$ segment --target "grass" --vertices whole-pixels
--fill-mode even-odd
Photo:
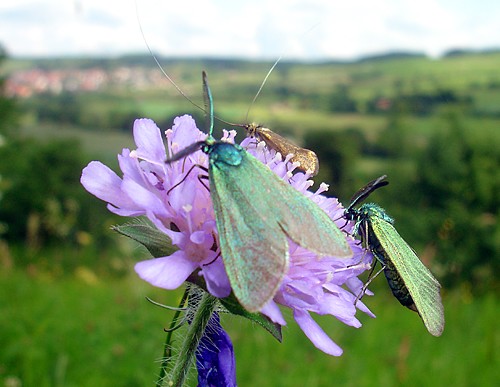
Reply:
[[[120,385],[137,386],[152,385],[157,369],[156,361],[160,355],[164,334],[162,330],[166,317],[158,308],[152,308],[143,300],[148,287],[133,278],[107,281],[90,282],[77,277],[55,280],[49,275],[31,276],[25,273],[16,272],[2,278],[1,305],[2,347],[0,379],[15,376],[22,380],[22,386],[113,386]]]
[[[447,324],[443,336],[437,339],[428,334],[417,315],[399,306],[381,280],[376,295],[366,302],[377,315],[376,320],[360,314],[363,327],[355,330],[327,317],[317,320],[344,351],[343,357],[330,357],[314,348],[288,315],[289,324],[284,330],[284,341],[281,345],[260,328],[240,318],[224,315],[223,322],[233,340],[237,359],[238,385],[243,386],[320,386],[331,385],[354,386],[443,386],[494,385],[500,361],[500,335],[498,329],[498,295],[491,293],[475,299],[465,290],[444,295]],[[25,386],[143,386],[154,384],[165,334],[162,330],[172,317],[171,313],[147,303],[143,298],[147,295],[163,303],[175,305],[180,293],[154,289],[132,275],[119,279],[99,278],[89,274],[89,269],[78,270],[75,275],[56,278],[46,273],[38,273],[32,268],[26,271],[3,271],[0,277],[0,326],[0,385],[6,385],[7,381],[18,380]],[[195,373],[191,372],[191,385],[195,385]]]

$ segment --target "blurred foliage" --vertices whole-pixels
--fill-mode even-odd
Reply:
[[[111,239],[109,228],[114,217],[110,217],[101,202],[91,196],[81,187],[79,180],[84,163],[83,153],[77,141],[73,140],[59,140],[43,143],[30,139],[10,139],[6,145],[0,149],[0,157],[10,162],[0,164],[0,173],[2,177],[2,198],[0,202],[0,222],[3,226],[2,238],[15,245],[22,244],[31,254],[23,255],[27,260],[26,264],[34,261],[37,251],[54,247],[62,249],[66,246],[77,248],[85,248],[89,245],[104,247],[109,246]]]
[[[20,112],[19,111],[16,102],[13,98],[9,98],[5,96],[5,89],[7,77],[1,75],[0,80],[0,148],[1,146],[3,136],[10,136],[14,134],[15,124],[19,117]],[[7,53],[0,43],[0,69],[7,58]]]
[[[478,135],[478,128],[466,126],[467,120],[459,107],[450,105],[440,113],[441,120],[437,120],[422,146],[417,140],[406,115],[389,118],[389,124],[378,140],[380,149],[388,142],[392,142],[394,146],[388,147],[380,173],[388,173],[391,186],[377,193],[377,201],[386,206],[389,213],[395,217],[397,229],[411,245],[417,244],[420,248],[424,247],[422,258],[428,265],[432,266],[445,287],[456,286],[464,281],[473,284],[473,291],[482,292],[499,285],[495,274],[500,270],[500,224],[498,220],[500,204],[500,138],[495,132],[481,131]]]
[[[320,170],[318,175],[314,180],[327,182],[332,185],[327,194],[342,198],[347,197],[354,192],[354,185],[350,175],[351,167],[361,156],[361,152],[367,148],[367,142],[362,132],[355,128],[351,128],[341,132],[333,132],[326,129],[308,133],[304,138],[305,147],[314,150],[320,161]]]
[[[409,190],[421,193],[418,197],[413,195],[413,202],[426,226],[423,230],[422,240],[435,241],[436,255],[444,266],[442,277],[446,286],[465,280],[486,291],[492,284],[495,274],[500,271],[500,224],[498,220],[500,204],[500,142],[498,136],[478,136],[476,128],[465,129],[463,115],[453,110],[445,113],[444,125],[430,136],[427,147],[418,154],[415,181],[409,184]]]
[[[78,185],[78,179],[81,172],[81,151],[75,141],[64,140],[41,144],[31,139],[11,140],[0,152],[0,157],[10,163],[3,163],[0,170],[4,180],[5,188],[1,204],[2,208],[1,219],[9,225],[4,236],[10,240],[30,240],[33,245],[44,244],[58,238],[72,239],[79,212],[79,198],[81,189]]]
[[[111,239],[109,229],[112,221],[116,219],[103,210],[103,204],[86,193],[79,181],[82,169],[86,163],[84,153],[77,139],[51,140],[42,141],[22,136],[19,130],[20,126],[17,101],[5,96],[1,88],[0,103],[0,134],[1,138],[0,147],[0,185],[0,242],[2,242],[2,252],[8,255],[11,250],[18,258],[16,263],[24,265],[43,262],[43,258],[51,248],[54,254],[52,264],[56,264],[60,255],[61,266],[71,270],[82,263],[75,259],[77,253],[75,249],[97,249],[111,246]],[[99,259],[100,254],[96,254],[93,262]],[[3,79],[0,86],[4,86]]]
[[[57,123],[59,125],[72,125],[90,130],[101,130],[99,131],[118,130],[129,131],[130,125],[136,118],[141,117],[139,110],[130,100],[125,104],[121,104],[119,99],[111,95],[107,95],[97,99],[91,98],[92,102],[89,103],[89,93],[63,92],[60,94],[52,94],[48,93],[37,95],[23,102],[22,107],[35,116],[36,121],[41,122]],[[117,100],[110,105],[109,101]],[[105,100],[101,106],[101,99]]]
[[[378,317],[373,319],[361,313],[357,315],[364,326],[355,329],[327,316],[316,318],[321,326],[344,351],[342,357],[328,356],[313,346],[287,311],[285,317],[289,324],[284,332],[284,341],[279,344],[265,331],[239,318],[224,314],[221,319],[234,344],[238,386],[326,386],[337,385],[350,387],[443,386],[465,387],[497,385],[500,362],[498,324],[498,294],[491,293],[473,298],[465,288],[446,293],[443,299],[448,323],[442,336],[438,339],[428,334],[418,316],[400,305],[393,297],[380,278],[371,285],[383,285],[375,296],[363,300]],[[165,305],[177,305],[184,289],[168,291],[151,286],[134,275],[120,278],[110,278],[92,274],[92,268],[59,278],[50,273],[21,270],[1,271],[0,314],[0,386],[152,386],[159,370],[165,336],[163,329],[172,318],[173,312],[152,305],[145,300],[145,295]],[[196,386],[196,373],[192,371],[189,386]]]

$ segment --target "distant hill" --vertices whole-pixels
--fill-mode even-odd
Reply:
[[[140,53],[136,54],[129,54],[117,57],[66,57],[32,58],[26,57],[8,58],[3,72],[9,73],[15,70],[34,68],[45,70],[66,69],[85,69],[98,67],[108,71],[120,67],[134,67],[153,68],[157,66],[151,55],[147,53]],[[255,69],[261,66],[269,68],[274,61],[270,60],[255,60],[225,57],[166,57],[157,55],[158,61],[165,67],[174,66],[195,65],[210,69],[241,69],[250,66]],[[333,65],[360,64],[405,59],[428,58],[423,52],[393,51],[384,53],[363,56],[352,60],[317,60],[311,61],[283,59],[280,63],[280,67],[284,66],[303,65],[307,64],[316,65]],[[456,48],[448,51],[443,54],[442,58],[465,56],[492,55],[500,52],[500,48],[493,48],[478,50]]]
[[[487,55],[500,53],[500,48],[491,48],[480,50],[466,49],[454,48],[456,49],[451,49],[447,51],[443,54],[443,57],[456,57],[460,56],[477,55]]]
[[[395,59],[418,58],[427,58],[426,54],[421,52],[399,51],[390,52],[378,54],[364,56],[360,58],[355,62],[361,63],[373,61],[382,61]]]

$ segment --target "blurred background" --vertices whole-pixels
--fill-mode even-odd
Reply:
[[[116,154],[124,147],[134,148],[131,130],[135,118],[150,117],[163,129],[170,128],[175,115],[192,114],[203,128],[203,113],[181,96],[163,75],[148,50],[147,43],[167,73],[190,98],[202,105],[201,70],[207,70],[215,102],[216,116],[233,123],[258,122],[318,153],[321,169],[314,181],[330,183],[330,193],[346,204],[359,187],[382,174],[389,174],[390,185],[369,197],[396,219],[396,228],[442,284],[447,326],[441,338],[429,336],[417,315],[399,305],[390,292],[384,278],[378,278],[369,286],[377,295],[364,300],[378,318],[359,315],[364,327],[356,330],[331,319],[317,318],[321,325],[344,350],[342,358],[332,358],[315,349],[289,317],[282,344],[245,320],[224,316],[223,321],[235,343],[239,385],[286,386],[348,386],[495,385],[500,364],[499,297],[500,228],[499,224],[500,176],[500,5],[497,1],[447,0],[404,2],[393,0],[344,2],[324,0],[227,2],[218,0],[171,2],[145,1],[4,1],[0,6],[0,381],[4,386],[143,386],[155,383],[169,313],[146,302],[145,296],[175,306],[181,293],[161,291],[135,278],[133,263],[148,257],[147,252],[111,231],[109,226],[127,221],[108,213],[104,204],[87,193],[79,183],[82,167],[97,159],[117,170]],[[250,111],[251,102],[275,59],[282,57]]]

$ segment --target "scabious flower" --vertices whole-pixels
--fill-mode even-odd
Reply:
[[[198,275],[203,278],[208,292],[217,297],[227,297],[232,290],[217,245],[217,229],[209,189],[201,176],[206,174],[199,166],[208,167],[208,156],[199,150],[183,159],[169,164],[164,163],[166,159],[192,143],[205,139],[206,135],[197,129],[194,121],[189,115],[175,118],[173,128],[166,131],[168,155],[159,130],[152,120],[144,119],[136,120],[134,124],[134,138],[138,149],[131,151],[125,148],[118,157],[123,179],[100,162],[91,162],[83,171],[81,182],[88,191],[108,203],[108,209],[112,212],[124,216],[146,216],[179,249],[170,256],[151,259],[137,263],[135,269],[139,276],[155,286],[167,289],[175,289],[187,280],[196,280]],[[351,326],[358,327],[362,324],[355,318],[356,308],[374,316],[361,301],[355,303],[356,297],[362,289],[362,282],[356,277],[370,266],[372,255],[363,249],[349,234],[352,230],[352,223],[347,223],[343,218],[344,209],[337,200],[321,195],[328,188],[323,183],[315,194],[307,190],[312,184],[308,174],[300,173],[292,174],[294,167],[288,155],[283,161],[280,154],[268,149],[262,143],[257,144],[255,139],[246,138],[241,145],[281,177],[313,200],[343,229],[354,254],[350,259],[317,256],[290,241],[290,263],[289,270],[274,298],[260,311],[280,326],[286,324],[278,305],[291,308],[295,319],[303,331],[316,347],[329,354],[338,356],[343,352],[310,316],[311,312],[323,315],[328,314]],[[225,131],[223,140],[233,142],[235,133]]]

